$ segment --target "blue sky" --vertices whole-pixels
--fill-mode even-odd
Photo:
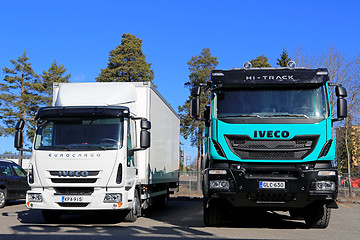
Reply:
[[[276,61],[285,46],[291,58],[295,49],[301,46],[305,52],[320,55],[329,44],[334,44],[337,50],[351,57],[360,54],[360,1],[260,1],[237,1],[231,0],[183,1],[112,1],[108,0],[94,1],[90,0],[84,1],[75,0],[67,1],[20,1],[2,1],[0,8],[0,68],[11,67],[10,60],[19,57],[25,50],[36,73],[40,74],[49,68],[54,59],[67,68],[67,73],[71,73],[71,82],[94,82],[101,69],[106,67],[110,51],[120,44],[122,33],[131,33],[143,40],[143,51],[155,74],[154,81],[161,93],[175,109],[187,99],[189,92],[184,86],[189,74],[187,63],[191,57],[200,53],[203,48],[209,47],[213,55],[218,57],[218,69],[228,69],[234,67],[241,67],[244,62],[253,59],[262,54],[268,57],[271,65],[276,67]],[[0,137],[0,153],[8,150],[16,152],[12,146],[13,139]],[[196,155],[193,149],[188,148],[187,152]],[[0,71],[0,82],[4,77],[3,71]]]

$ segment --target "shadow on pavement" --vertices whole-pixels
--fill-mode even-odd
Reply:
[[[49,239],[50,234],[55,239],[65,239],[69,240],[74,239],[114,239],[114,237],[123,239],[152,239],[187,238],[201,238],[221,239],[206,230],[203,222],[202,205],[202,199],[171,199],[168,208],[164,210],[152,209],[145,211],[144,216],[140,218],[134,223],[128,223],[116,221],[103,212],[99,212],[88,214],[80,214],[64,215],[57,224],[49,224],[45,223],[39,210],[25,210],[16,212],[17,218],[21,224],[16,225],[11,227],[15,234],[4,234],[0,233],[0,239],[24,239],[24,236],[29,235],[29,239]],[[256,228],[279,229],[302,229],[306,227],[303,222],[291,220],[287,214],[279,212],[268,212],[240,211],[230,215],[225,223],[221,228]],[[6,211],[2,214],[6,218]]]

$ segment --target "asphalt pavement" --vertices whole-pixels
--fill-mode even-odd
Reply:
[[[307,229],[303,221],[291,220],[287,212],[249,212],[235,213],[231,216],[223,227],[212,228],[204,226],[202,219],[202,199],[188,199],[180,198],[171,200],[167,210],[152,210],[148,211],[134,223],[119,222],[105,213],[78,214],[64,215],[58,224],[46,224],[43,219],[39,210],[27,210],[22,201],[12,202],[0,210],[0,240],[21,239],[31,240],[54,239],[78,240],[83,239],[119,239],[123,240],[130,239],[136,240],[141,239],[182,239],[186,238],[193,239],[314,239],[318,240],[325,239],[359,239],[360,233],[360,204],[339,203],[339,209],[333,210],[329,227],[325,229]]]

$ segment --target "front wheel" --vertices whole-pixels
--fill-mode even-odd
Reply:
[[[133,205],[131,209],[127,214],[124,219],[125,222],[134,222],[138,219],[136,218],[141,216],[141,204],[139,195],[137,190],[135,190],[134,197],[134,201]]]
[[[330,220],[331,211],[332,210],[325,205],[326,204],[322,204],[320,205],[316,205],[308,208],[305,217],[304,217],[306,225],[310,228],[321,228],[325,229],[328,225]]]
[[[206,198],[204,198],[203,208],[203,212],[204,222],[205,226],[210,227],[214,227],[219,226],[223,224],[223,216],[224,214],[223,209],[222,209],[220,204],[217,204],[216,200],[210,201]]]

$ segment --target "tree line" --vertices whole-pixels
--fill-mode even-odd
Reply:
[[[66,73],[66,68],[54,60],[49,69],[37,75],[34,71],[25,50],[23,55],[14,60],[10,60],[10,66],[2,69],[5,75],[0,85],[0,136],[9,136],[14,134],[16,121],[21,118],[28,119],[24,136],[28,143],[32,142],[36,126],[33,119],[38,108],[44,106],[50,106],[52,102],[52,86],[54,82],[69,82],[71,75]],[[360,157],[360,151],[358,147],[360,130],[355,130],[359,120],[359,87],[358,80],[360,76],[360,56],[350,58],[337,50],[334,45],[329,45],[326,51],[320,56],[306,54],[299,46],[295,51],[292,59],[284,48],[276,63],[279,67],[286,67],[288,62],[293,59],[299,67],[316,68],[324,67],[328,69],[331,82],[345,86],[348,90],[348,101],[349,117],[343,123],[338,123],[335,127],[339,129],[337,139],[338,144],[337,157],[338,168],[342,171],[348,171],[350,160]],[[151,68],[151,64],[147,62],[142,50],[142,40],[131,34],[126,33],[122,35],[121,44],[114,49],[110,51],[107,65],[105,69],[101,69],[99,75],[96,79],[97,82],[129,82],[148,81],[153,84],[154,72]],[[184,87],[190,90],[195,86],[210,80],[210,72],[218,66],[219,62],[216,56],[212,55],[209,48],[203,48],[199,55],[194,56],[188,61],[189,73],[189,79],[184,83]],[[199,166],[204,138],[204,131],[205,127],[203,122],[193,120],[190,116],[190,93],[188,99],[178,109],[181,122],[180,130],[183,137],[190,140],[192,146],[197,147],[197,161]],[[271,67],[267,57],[260,55],[250,61],[253,67]],[[210,103],[210,91],[201,94],[201,107],[203,108]],[[332,90],[330,96],[333,116],[336,115],[335,94]]]

